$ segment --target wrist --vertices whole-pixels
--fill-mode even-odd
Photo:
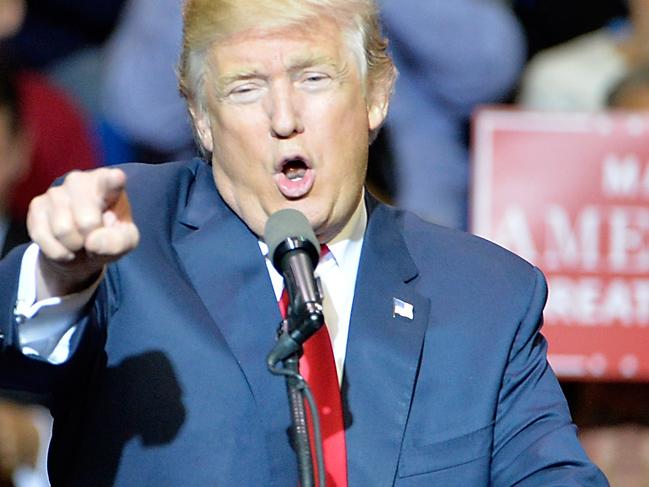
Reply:
[[[95,282],[102,272],[104,265],[98,266],[89,265],[86,258],[84,262],[80,262],[80,258],[75,259],[75,262],[69,263],[60,263],[49,259],[40,254],[38,259],[38,263],[36,273],[36,299],[38,301],[52,297],[60,297],[79,292],[87,288]]]

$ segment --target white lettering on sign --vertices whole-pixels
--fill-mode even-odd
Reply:
[[[549,205],[531,221],[529,216],[521,206],[511,205],[504,210],[502,217],[497,223],[494,237],[495,241],[526,259],[531,261],[550,273],[570,270],[582,272],[606,272],[630,274],[649,274],[649,208],[637,206],[585,206],[574,216],[570,215],[567,208],[557,205]]]
[[[601,218],[598,209],[594,207],[587,207],[582,210],[577,217],[574,229],[571,223],[567,210],[559,205],[550,205],[547,210],[545,216],[545,241],[543,257],[544,267],[548,270],[555,270],[564,267],[580,267],[586,270],[592,270],[596,268],[599,262],[600,254],[600,236]]]
[[[588,326],[598,326],[649,327],[649,279],[614,279],[609,282],[596,277],[571,278],[562,276],[555,276],[548,279],[550,293],[545,313],[548,323],[567,325]]]
[[[637,207],[624,208],[620,207],[611,208],[609,223],[610,235],[608,259],[612,271],[620,271],[645,272],[649,271],[649,209]]]
[[[604,196],[615,198],[626,198],[649,197],[649,162],[643,165],[638,156],[634,154],[628,154],[624,156],[620,156],[616,154],[610,153],[604,157],[602,168],[602,189]]]

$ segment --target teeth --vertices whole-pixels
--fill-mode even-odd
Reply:
[[[298,158],[294,158],[286,161],[283,166],[282,171],[285,175],[290,181],[294,181],[302,179],[306,175],[307,167],[304,161]]]
[[[303,178],[306,172],[307,171],[303,168],[288,168],[286,172],[286,175],[289,180],[297,180]]]

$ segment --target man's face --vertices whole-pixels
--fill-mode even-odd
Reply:
[[[306,215],[319,239],[325,243],[340,231],[359,204],[366,171],[369,130],[379,126],[385,116],[387,97],[366,96],[357,63],[337,27],[325,22],[302,29],[288,28],[265,33],[253,30],[238,34],[213,47],[207,58],[210,67],[205,82],[206,113],[194,111],[197,129],[203,145],[213,153],[213,172],[218,190],[228,204],[257,235],[262,235],[267,218],[276,211],[285,208],[296,208]]]

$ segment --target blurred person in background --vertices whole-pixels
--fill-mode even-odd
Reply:
[[[14,36],[20,27],[25,15],[25,8],[26,8],[24,0],[0,0],[0,39],[5,39]]]
[[[455,228],[467,228],[468,172],[467,128],[470,115],[479,104],[498,102],[508,95],[518,79],[525,60],[525,40],[520,26],[508,7],[501,2],[489,0],[428,0],[424,2],[393,0],[381,0],[381,7],[385,29],[391,40],[390,48],[400,73],[387,125],[393,154],[396,179],[396,204],[430,221]]]
[[[0,65],[0,248],[2,257],[12,248],[17,245],[28,241],[26,226],[23,218],[19,215],[13,214],[10,206],[10,196],[15,186],[25,175],[29,166],[29,159],[31,150],[29,137],[21,119],[18,96],[14,75],[8,67]]]
[[[632,71],[617,84],[611,91],[608,96],[608,106],[612,108],[631,110],[640,110],[642,111],[649,110],[649,64],[645,64]]]
[[[597,30],[606,25],[613,19],[628,17],[628,9],[627,0],[572,0],[568,3],[564,0],[504,0],[512,9],[523,26],[525,31],[528,49],[528,59],[532,58],[538,52],[563,43],[583,34]]]
[[[76,155],[76,163],[86,169],[90,163],[94,166],[107,160],[114,149],[112,132],[105,130],[99,106],[99,88],[103,74],[103,44],[113,30],[120,16],[124,0],[98,0],[90,2],[83,0],[11,0],[24,6],[24,18],[15,33],[5,39],[5,57],[33,78],[34,73],[38,73],[39,80],[30,79],[20,84],[31,85],[47,85],[47,92],[40,91],[36,96],[57,101],[55,106],[49,105],[38,117],[47,116],[47,112],[62,110],[61,123],[69,126],[61,128],[61,132],[78,130],[81,135],[79,144],[63,136],[58,138],[71,148],[70,160]],[[60,146],[51,151],[60,154]],[[72,119],[79,120],[71,124]],[[26,202],[34,195],[30,194]]]
[[[97,104],[97,89],[101,75],[101,47],[112,31],[120,15],[124,0],[20,0],[25,6],[25,18],[20,28],[8,41],[16,64],[23,68],[42,73],[58,87],[63,89],[89,113],[95,114]]]
[[[88,122],[74,101],[63,92],[50,84],[47,79],[38,73],[22,70],[16,73],[16,84],[18,92],[21,113],[32,144],[31,156],[25,176],[11,191],[11,207],[17,216],[25,216],[28,204],[32,197],[48,187],[56,177],[75,169],[88,169],[96,167],[100,164],[99,151]]]
[[[606,108],[609,92],[629,73],[641,66],[649,63],[649,0],[628,0],[629,15],[626,19],[620,18],[612,20],[605,27],[581,36],[555,47],[542,51],[535,56],[527,67],[522,81],[518,102],[525,108],[546,110],[585,111],[602,110]]]
[[[26,129],[20,112],[19,93],[16,83],[16,73],[8,66],[0,66],[0,256],[4,256],[14,247],[29,240],[24,220],[21,216],[12,213],[9,197],[12,189],[25,175],[29,167],[31,148],[31,139]],[[45,472],[45,452],[49,434],[49,415],[44,410],[18,405],[0,396],[0,486],[34,487],[47,485],[47,478]]]
[[[181,0],[129,0],[126,5],[118,26],[106,45],[104,53],[105,59],[101,89],[101,109],[106,131],[112,131],[114,145],[120,142],[130,147],[133,160],[148,162],[159,162],[190,157],[196,153],[189,117],[184,103],[178,91],[175,67],[180,50],[182,34]],[[108,163],[121,162],[118,157],[111,157]]]
[[[0,487],[23,486],[15,481],[18,471],[36,468],[38,454],[40,442],[38,431],[34,425],[29,410],[21,406],[16,405],[10,402],[2,401],[0,405]]]
[[[0,0],[0,253],[3,257],[12,248],[29,240],[24,219],[27,209],[27,205],[34,195],[44,190],[61,172],[96,167],[98,158],[86,121],[72,99],[61,90],[54,87],[46,77],[23,67],[18,67],[18,56],[11,41],[19,32],[26,13],[25,0]],[[50,415],[44,409],[17,404],[4,395],[0,400],[0,485],[15,485],[21,487],[39,487],[48,485],[46,470],[46,454],[51,424]]]
[[[25,131],[30,139],[30,156],[26,167],[21,168],[22,173],[9,190],[8,204],[13,215],[17,218],[25,218],[29,201],[48,187],[55,178],[74,169],[88,169],[97,167],[100,161],[99,152],[88,121],[75,101],[62,90],[54,86],[46,76],[24,66],[16,60],[22,59],[21,51],[16,51],[15,39],[21,36],[21,26],[27,13],[25,0],[1,0],[0,47],[0,63],[11,70],[17,95],[18,105]]]

